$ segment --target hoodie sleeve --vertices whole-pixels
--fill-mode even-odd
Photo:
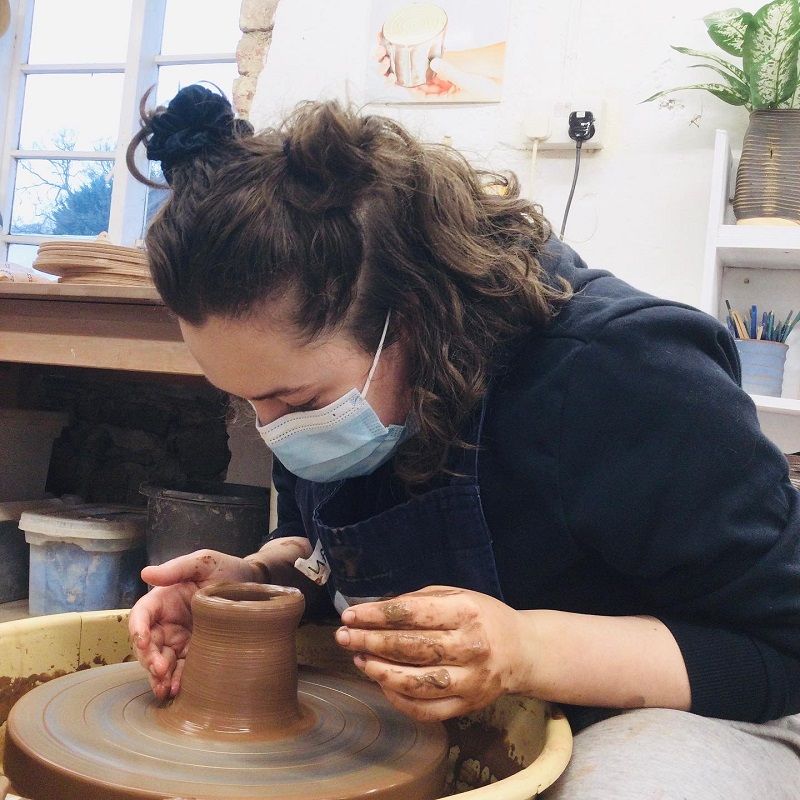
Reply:
[[[790,484],[786,459],[760,430],[755,407],[740,385],[739,358],[732,338],[716,320],[700,311],[676,305],[660,305],[633,311],[608,322],[576,355],[562,420],[558,477],[566,523],[575,539],[593,552],[638,593],[642,603],[668,626],[683,654],[691,686],[693,711],[702,715],[761,722],[800,711],[800,507],[797,490]]]

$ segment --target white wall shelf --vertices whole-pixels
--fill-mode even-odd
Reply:
[[[800,415],[800,400],[788,398],[781,398],[758,395],[751,395],[752,398],[759,412],[765,412],[784,415]]]
[[[800,227],[777,227],[721,225],[718,230],[716,248],[723,267],[741,268],[800,269]]]
[[[723,322],[727,313],[725,299],[741,312],[746,312],[754,302],[760,310],[771,310],[783,318],[791,310],[800,311],[800,226],[765,226],[735,225],[731,206],[737,162],[732,153],[727,131],[718,130],[716,136],[710,198],[701,306],[705,310]],[[797,331],[790,336],[782,398],[753,395],[762,429],[785,454],[800,451],[800,338]]]

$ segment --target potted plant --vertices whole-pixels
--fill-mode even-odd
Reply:
[[[677,52],[706,60],[691,67],[712,69],[722,78],[721,82],[694,84],[660,92],[648,98],[646,102],[672,92],[687,89],[706,90],[725,102],[748,109],[750,116],[737,175],[733,207],[738,224],[800,225],[800,76],[798,72],[798,52],[800,48],[800,10],[797,0],[774,0],[752,14],[737,8],[728,9],[703,17],[709,36],[725,53],[743,59],[741,67],[713,53],[705,53],[682,47],[673,47]]]

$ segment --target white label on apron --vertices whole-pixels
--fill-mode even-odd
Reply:
[[[331,571],[325,556],[321,541],[318,540],[315,548],[312,554],[307,558],[298,558],[295,562],[294,566],[300,572],[315,583],[321,586],[327,583]]]

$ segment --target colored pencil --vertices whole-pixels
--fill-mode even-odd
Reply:
[[[793,309],[789,311],[788,315],[783,319],[776,317],[774,311],[763,311],[759,317],[757,305],[752,304],[746,316],[733,309],[730,303],[726,298],[725,303],[728,313],[725,321],[729,331],[735,338],[785,343],[795,327],[800,321],[800,310],[795,314]]]

